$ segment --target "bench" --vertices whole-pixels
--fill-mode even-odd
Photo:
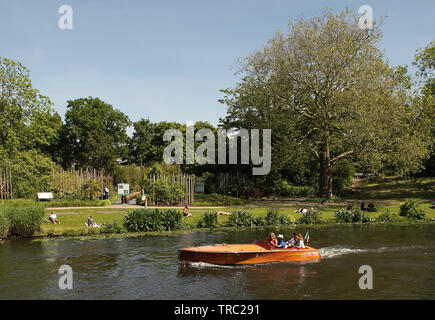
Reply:
[[[54,198],[53,193],[51,192],[38,192],[37,195],[38,202],[40,200],[49,200]]]

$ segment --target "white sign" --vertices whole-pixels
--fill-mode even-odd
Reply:
[[[118,184],[118,195],[129,195],[129,184]]]

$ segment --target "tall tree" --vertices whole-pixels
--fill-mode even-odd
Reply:
[[[130,120],[126,115],[109,104],[104,102],[98,98],[89,97],[68,101],[67,110],[65,117],[65,122],[62,132],[63,157],[65,166],[75,164],[80,167],[92,167],[100,169],[112,170],[117,157],[122,156],[125,151],[128,137],[126,131],[127,128],[130,124]]]
[[[399,168],[404,172],[420,169],[422,159],[428,156],[428,144],[419,125],[421,115],[412,103],[410,95],[410,80],[404,67],[393,68],[387,64],[382,53],[376,46],[381,38],[381,30],[377,27],[363,30],[358,27],[358,17],[347,9],[337,15],[327,8],[321,15],[308,19],[301,17],[296,21],[290,23],[288,35],[277,32],[264,48],[239,61],[242,79],[235,87],[223,91],[226,95],[221,101],[227,104],[227,117],[222,120],[225,126],[243,126],[247,128],[272,128],[272,164],[287,163],[294,157],[316,158],[319,170],[319,194],[324,197],[332,197],[332,173],[338,163],[344,159],[351,159],[358,162],[367,171],[375,172],[387,167]]]
[[[423,173],[431,175],[435,174],[435,149],[434,151],[435,143],[435,41],[431,41],[425,48],[418,50],[413,63],[417,68],[416,77],[417,83],[419,90],[418,102],[420,103],[422,112],[427,114],[428,124],[431,128],[432,148],[432,153],[430,158],[425,162],[425,170]]]
[[[53,110],[51,102],[49,98],[40,94],[38,90],[32,87],[29,70],[20,63],[10,59],[0,57],[0,147],[9,150],[28,150],[33,149],[47,153],[50,145],[54,143],[58,137],[61,120],[59,115]]]

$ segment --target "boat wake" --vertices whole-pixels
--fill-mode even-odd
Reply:
[[[365,249],[355,248],[347,248],[343,246],[329,246],[331,247],[326,247],[318,249],[322,259],[333,258],[340,256],[349,254],[370,253],[375,253],[390,252],[407,250],[412,249],[421,249],[425,247],[421,246],[411,246],[391,247],[369,248]]]

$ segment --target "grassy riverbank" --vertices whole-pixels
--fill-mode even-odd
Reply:
[[[55,212],[62,224],[52,224],[46,221],[41,225],[42,235],[51,235],[66,236],[95,234],[105,232],[105,228],[88,228],[85,224],[89,215],[99,224],[115,224],[122,226],[124,216],[135,208],[121,207],[119,208],[54,209],[46,210],[46,217],[48,218],[50,212]],[[233,213],[243,209],[251,213],[253,217],[260,217],[265,218],[270,209],[276,210],[280,216],[286,216],[292,223],[288,226],[292,226],[303,215],[295,212],[300,207],[290,206],[286,207],[274,206],[262,207],[250,206],[236,207],[228,207],[219,209],[197,208],[192,207],[190,211],[191,217],[183,217],[183,220],[190,230],[196,228],[204,213],[209,212],[223,211]],[[398,222],[408,222],[408,218],[399,216],[400,207],[400,203],[378,207],[378,212],[367,213],[371,219],[376,219],[381,215],[387,212]],[[320,216],[324,224],[335,222],[334,217],[334,213],[344,206],[332,205],[317,205],[316,209],[321,211]],[[421,201],[420,208],[424,209],[426,213],[426,221],[435,220],[435,201]],[[230,217],[218,215],[218,221],[221,226],[226,226]]]

